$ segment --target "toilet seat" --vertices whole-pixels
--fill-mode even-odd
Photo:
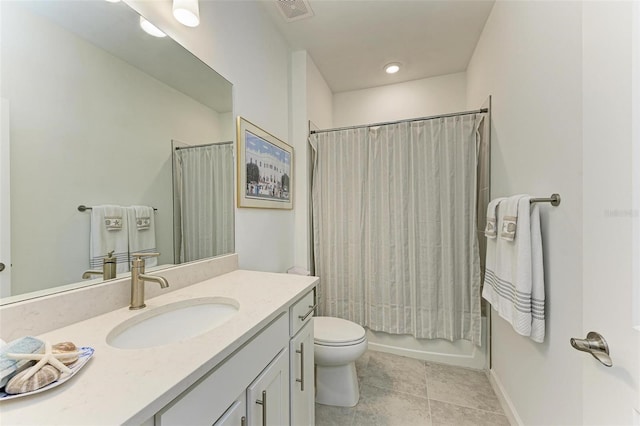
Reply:
[[[342,342],[329,342],[319,341],[315,338],[314,343],[315,345],[332,347],[342,347],[358,345],[366,340],[366,337],[362,337],[362,338],[356,341]]]
[[[326,346],[350,346],[360,344],[366,340],[364,328],[350,321],[339,318],[329,317],[314,317],[314,342],[319,345]]]

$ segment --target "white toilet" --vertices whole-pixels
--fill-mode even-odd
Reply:
[[[355,361],[367,350],[367,343],[364,328],[357,324],[344,319],[329,317],[314,317],[314,352],[316,369],[316,402],[321,404],[335,406],[352,407],[356,405],[359,399],[359,388],[355,365]]]

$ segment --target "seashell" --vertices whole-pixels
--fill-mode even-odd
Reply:
[[[62,342],[56,344],[52,346],[52,354],[63,354],[70,351],[68,358],[67,356],[57,356],[56,358],[66,365],[69,365],[73,363],[78,360],[79,356],[76,345],[71,342]]]
[[[63,342],[55,344],[51,348],[55,351],[64,352],[68,352],[77,351],[77,349],[76,345],[72,342]]]
[[[10,379],[5,388],[5,392],[8,394],[18,394],[36,390],[56,381],[60,376],[60,372],[54,367],[47,364],[26,380],[21,379],[31,370],[28,369],[21,372]]]

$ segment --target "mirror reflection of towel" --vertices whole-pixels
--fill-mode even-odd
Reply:
[[[155,220],[153,207],[135,205],[126,208],[129,223],[133,225],[129,227],[129,249],[130,253],[156,252]],[[145,267],[150,267],[155,266],[159,263],[157,257],[145,258]]]
[[[103,266],[103,260],[110,251],[114,251],[114,256],[116,259],[116,273],[129,272],[128,223],[126,213],[123,207],[115,205],[100,205],[92,207],[91,214],[90,253],[90,268],[95,269],[102,270]]]
[[[136,217],[136,226],[138,231],[146,230],[150,229],[151,225],[151,218],[149,217]]]

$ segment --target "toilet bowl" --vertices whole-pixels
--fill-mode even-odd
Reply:
[[[367,342],[364,328],[350,321],[338,318],[328,317],[314,317],[314,352],[316,368],[316,402],[325,405],[352,407],[356,405],[359,399],[359,389],[355,361],[367,350]]]

